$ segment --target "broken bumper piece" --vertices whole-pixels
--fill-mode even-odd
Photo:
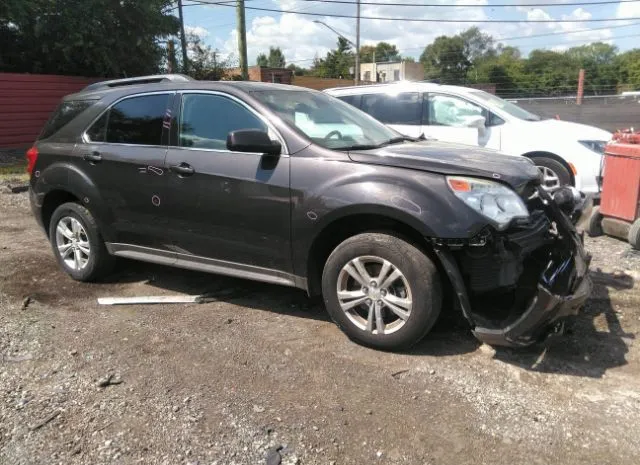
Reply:
[[[517,347],[532,345],[562,327],[564,317],[577,314],[590,295],[593,286],[587,272],[591,257],[584,251],[582,239],[568,217],[542,192],[534,206],[535,212],[526,224],[517,225],[504,232],[490,231],[484,234],[481,242],[470,240],[461,244],[444,241],[434,241],[435,251],[451,283],[462,313],[471,325],[473,334],[481,341],[491,345]]]
[[[541,285],[538,286],[538,293],[528,308],[517,320],[503,328],[494,329],[477,326],[472,332],[477,339],[490,345],[515,347],[520,346],[528,346],[542,339],[561,323],[564,317],[577,314],[591,293],[592,284],[589,277],[585,277],[572,295],[568,296],[554,295]]]

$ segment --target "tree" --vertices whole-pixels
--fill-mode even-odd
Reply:
[[[423,65],[425,69],[425,75],[427,79],[437,79],[444,83],[451,84],[457,84],[464,83],[468,69],[470,68],[471,64],[465,53],[465,44],[462,38],[459,36],[450,37],[446,36],[440,36],[431,44],[426,47],[420,57],[420,61]]]
[[[257,56],[256,63],[258,66],[276,68],[284,68],[286,64],[285,56],[282,51],[279,47],[270,47],[268,56],[263,53]]]
[[[177,18],[167,10],[174,4],[173,0],[125,0],[119,1],[89,0],[69,0],[54,2],[47,0],[2,0],[0,8],[0,70],[4,71],[110,77],[130,76],[156,73],[160,70],[166,57],[164,41],[178,32],[179,24]]]
[[[302,76],[308,73],[310,71],[306,69],[295,65],[296,64],[289,64],[286,68],[292,71],[295,76]]]
[[[232,56],[220,57],[220,53],[208,45],[204,45],[200,37],[194,34],[187,34],[187,47],[189,62],[189,74],[194,78],[198,80],[206,80],[217,81],[227,77],[227,71],[236,64]]]
[[[479,28],[474,26],[460,33],[459,36],[462,40],[464,44],[464,53],[468,60],[473,63],[480,59],[494,56],[496,55],[496,51],[494,47],[494,40],[492,36],[486,33],[481,32]]]
[[[400,53],[395,45],[385,42],[378,42],[375,46],[369,45],[362,46],[360,49],[360,59],[361,63],[373,62],[375,53],[375,62],[392,61],[397,61],[401,59]]]
[[[588,45],[570,48],[566,53],[569,58],[576,62],[579,67],[585,69],[585,92],[595,94],[605,94],[615,92],[618,81],[618,71],[616,68],[616,59],[618,48],[612,45],[600,42],[596,42]]]
[[[311,70],[311,74],[319,77],[334,78],[346,78],[351,76],[350,68],[354,66],[355,58],[350,45],[346,39],[338,37],[337,49],[329,51],[324,59],[316,57]]]
[[[626,90],[640,90],[640,47],[623,53],[617,56],[615,61],[616,63],[616,68],[619,74],[619,79],[618,83]]]

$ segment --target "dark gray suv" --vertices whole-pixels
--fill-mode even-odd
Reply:
[[[76,280],[93,281],[108,272],[116,256],[297,287],[313,295],[322,294],[330,316],[350,338],[377,348],[396,349],[413,345],[431,329],[446,302],[445,311],[461,311],[480,340],[497,345],[528,345],[560,327],[563,317],[577,312],[590,292],[587,256],[570,218],[576,215],[577,198],[565,188],[550,195],[540,188],[538,169],[528,160],[470,147],[406,138],[351,106],[325,94],[297,87],[249,82],[197,82],[176,74],[102,82],[64,99],[27,155],[32,209],[48,236],[60,266]]]

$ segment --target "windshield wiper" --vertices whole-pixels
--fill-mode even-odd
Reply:
[[[417,138],[406,136],[400,136],[392,138],[386,141],[379,144],[365,144],[342,147],[338,148],[334,148],[334,150],[346,151],[361,150],[371,150],[381,148],[386,146],[395,144],[403,142],[417,142],[421,141],[426,140],[424,134]]]

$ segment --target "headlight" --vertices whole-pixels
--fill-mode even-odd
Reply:
[[[493,221],[497,229],[501,230],[507,227],[510,222],[515,218],[528,218],[529,214],[527,208],[522,200],[515,192],[501,184],[494,182],[475,178],[459,177],[447,177],[447,183],[455,195],[473,209]]]
[[[592,151],[601,155],[603,155],[604,154],[607,141],[582,140],[584,141],[578,141],[580,144]]]

